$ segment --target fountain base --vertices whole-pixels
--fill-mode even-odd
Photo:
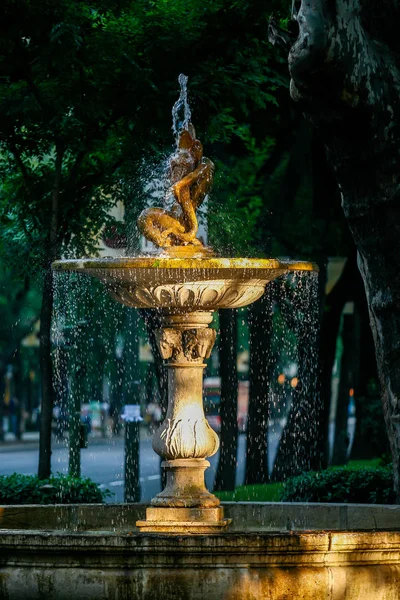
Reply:
[[[146,510],[146,520],[142,521],[137,521],[136,525],[141,532],[183,534],[208,534],[221,532],[231,523],[231,519],[224,519],[223,507],[205,508],[181,508],[159,507],[148,507]]]
[[[173,508],[200,508],[205,509],[218,507],[220,503],[219,499],[208,491],[205,486],[204,477],[204,470],[211,465],[208,461],[201,459],[179,459],[177,460],[164,461],[161,465],[166,472],[167,483],[165,489],[152,499],[151,506]]]
[[[180,459],[182,460],[165,461],[161,464],[166,471],[167,481],[166,488],[151,501],[151,506],[146,509],[146,520],[135,523],[141,532],[157,532],[187,534],[195,534],[218,533],[231,523],[231,519],[224,519],[223,508],[219,506],[220,502],[218,498],[212,494],[206,489],[204,481],[204,470],[210,465],[208,461],[200,459]]]

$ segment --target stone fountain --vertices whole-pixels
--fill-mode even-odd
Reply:
[[[159,349],[168,370],[169,403],[166,418],[154,437],[153,448],[162,457],[167,481],[165,489],[153,499],[149,508],[139,504],[110,505],[0,506],[0,600],[108,600],[112,598],[146,600],[247,600],[258,599],[279,600],[297,598],[304,600],[399,600],[400,567],[400,506],[278,503],[225,503],[224,512],[217,498],[204,487],[204,471],[209,465],[207,458],[218,450],[218,437],[205,420],[202,403],[202,374],[216,337],[210,326],[213,310],[246,306],[259,299],[269,281],[291,270],[308,271],[317,269],[312,263],[275,260],[219,258],[197,238],[197,211],[211,187],[214,167],[204,156],[192,125],[187,103],[183,102],[185,117],[181,127],[176,127],[177,149],[170,162],[170,208],[148,208],[137,221],[140,231],[159,248],[158,255],[131,258],[66,260],[54,263],[54,270],[83,272],[100,280],[115,300],[133,308],[149,308],[161,312],[162,326],[156,333]]]
[[[210,427],[204,415],[202,382],[205,359],[209,358],[216,336],[215,330],[209,327],[215,310],[222,308],[237,308],[247,306],[261,297],[268,282],[290,271],[310,271],[318,269],[313,263],[276,260],[219,258],[197,238],[198,226],[196,212],[211,189],[214,171],[214,164],[203,155],[203,148],[191,123],[187,121],[178,132],[176,152],[169,161],[170,195],[173,199],[172,209],[150,208],[143,211],[138,220],[139,231],[160,250],[160,254],[151,256],[113,259],[93,259],[58,261],[52,266],[55,270],[83,272],[99,279],[115,300],[131,308],[150,308],[161,312],[162,326],[156,333],[159,350],[168,370],[168,407],[165,420],[153,437],[153,449],[164,459],[162,465],[166,472],[166,488],[152,500],[145,519],[136,523],[141,531],[180,533],[218,533],[230,523],[225,517],[218,498],[206,490],[203,471],[211,464],[206,459],[217,452],[219,445],[218,435]]]

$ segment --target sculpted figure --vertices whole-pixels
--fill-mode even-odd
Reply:
[[[214,172],[214,164],[210,160],[203,156],[203,148],[201,142],[197,140],[193,125],[189,124],[188,129],[183,130],[179,136],[178,149],[170,161],[170,172],[171,190],[175,201],[171,210],[167,211],[160,208],[150,208],[143,211],[138,219],[138,228],[145,237],[158,246],[163,247],[182,245],[203,245],[196,237],[198,226],[196,211],[210,190],[212,185]]]

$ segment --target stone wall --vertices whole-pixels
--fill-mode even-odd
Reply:
[[[136,519],[144,515],[143,505],[0,507],[0,600],[202,600],[400,600],[400,507],[328,505],[260,504],[225,504],[227,514],[234,519],[234,527],[224,534],[203,536],[180,536],[137,533],[133,525]],[[313,523],[321,526],[331,531],[307,531]],[[245,528],[246,522],[250,531],[236,531]],[[301,522],[303,531],[295,529]]]
[[[232,519],[232,523],[229,527],[229,532],[259,532],[295,530],[383,530],[400,529],[400,505],[332,504],[302,503],[271,503],[227,502],[223,504],[226,517]],[[81,505],[40,505],[0,506],[0,530],[9,529],[39,530],[44,529],[74,531],[117,531],[122,533],[137,532],[136,521],[144,519],[146,505],[139,503],[127,504]]]

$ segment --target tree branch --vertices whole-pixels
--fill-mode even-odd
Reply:
[[[29,182],[30,177],[25,165],[22,159],[21,153],[17,147],[15,143],[16,142],[11,141],[9,144],[10,149],[19,167],[25,183],[27,185]]]
[[[58,236],[59,206],[59,199],[60,187],[62,172],[62,163],[64,151],[62,142],[58,141],[56,144],[55,173],[52,194],[51,222],[50,227],[50,246],[51,260],[54,259],[55,246]]]

